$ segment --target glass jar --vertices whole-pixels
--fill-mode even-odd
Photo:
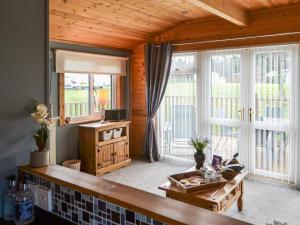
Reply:
[[[21,183],[20,189],[16,196],[16,211],[15,224],[18,225],[25,225],[30,223],[33,222],[34,218],[34,201],[32,192],[29,189],[29,187],[27,183],[23,183],[22,185]]]
[[[3,195],[3,219],[6,221],[13,221],[15,218],[15,205],[17,189],[17,185],[16,176],[14,175],[12,175],[7,178],[8,183],[8,187],[4,194]]]

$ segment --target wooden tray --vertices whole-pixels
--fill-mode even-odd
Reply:
[[[227,180],[223,178],[222,178],[218,181],[210,183],[201,184],[196,186],[188,187],[181,183],[180,180],[188,178],[194,176],[203,176],[201,172],[199,171],[190,171],[192,172],[188,172],[177,174],[172,175],[168,177],[169,182],[170,180],[171,185],[175,187],[181,191],[185,193],[190,193],[199,192],[211,189],[223,187],[227,182]]]

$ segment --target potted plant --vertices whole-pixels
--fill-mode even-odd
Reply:
[[[35,141],[38,148],[30,153],[30,166],[33,167],[40,167],[47,166],[49,163],[50,153],[49,155],[49,150],[46,149],[46,146],[48,138],[48,126],[51,122],[51,121],[48,117],[49,115],[47,107],[43,104],[38,104],[36,100],[33,100],[33,106],[34,111],[31,113],[31,117],[37,121],[40,125],[41,127],[37,132],[37,133],[33,135]]]
[[[205,161],[205,152],[204,154],[205,149],[209,143],[208,139],[195,138],[191,138],[191,140],[189,144],[193,146],[194,147],[196,151],[194,155],[194,157],[196,164],[196,169],[199,169],[204,166],[203,165]]]

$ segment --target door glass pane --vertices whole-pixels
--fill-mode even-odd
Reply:
[[[290,55],[289,51],[276,51],[272,52],[266,52],[256,53],[255,58],[255,73],[256,79],[255,102],[255,117],[256,121],[288,122],[290,115],[290,70]]]
[[[211,141],[211,145],[213,150],[213,154],[222,156],[224,160],[225,159],[231,159],[234,154],[238,152],[239,152],[238,145],[239,147],[239,128],[237,127],[226,126],[216,125],[212,125],[211,128],[211,137],[212,137]]]
[[[240,98],[241,64],[241,55],[236,53],[228,53],[230,52],[213,55],[210,59],[211,89],[211,117],[212,121],[211,128],[211,141],[212,153],[221,156],[226,159],[231,158],[238,151],[239,141],[239,127],[236,126],[237,121],[239,122]],[[226,127],[221,123],[226,122]],[[220,120],[212,120],[214,119],[222,119]]]
[[[290,141],[290,137],[289,132],[275,131],[270,130],[256,129],[255,132],[256,147],[255,151],[256,155],[256,169],[266,171],[283,174],[288,174],[289,168],[289,163]]]
[[[291,91],[290,87],[291,75],[291,52],[288,50],[265,50],[254,54],[255,66],[255,113],[255,166],[256,172],[267,176],[276,178],[276,174],[287,175],[289,174],[290,143],[290,113]]]
[[[211,57],[211,117],[216,118],[237,119],[239,115],[238,112],[240,108],[240,87],[241,65],[241,59],[239,54],[222,54],[220,55],[215,55]]]
[[[79,74],[65,73],[65,89],[64,87],[65,95],[65,116],[72,117],[76,117],[89,115],[89,75],[87,74]]]
[[[193,159],[194,150],[188,143],[191,137],[196,137],[196,132],[197,110],[196,105],[197,101],[196,96],[197,96],[196,89],[196,54],[192,53],[179,53],[173,55],[170,75],[165,94],[159,110],[160,124],[159,122],[160,130],[160,146],[161,154],[171,156],[188,159]]]

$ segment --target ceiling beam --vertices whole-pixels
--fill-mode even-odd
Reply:
[[[196,6],[200,7],[205,10],[213,14],[233,23],[240,26],[246,26],[247,24],[247,12],[239,8],[235,5],[229,0],[186,0],[186,1],[191,3]]]

